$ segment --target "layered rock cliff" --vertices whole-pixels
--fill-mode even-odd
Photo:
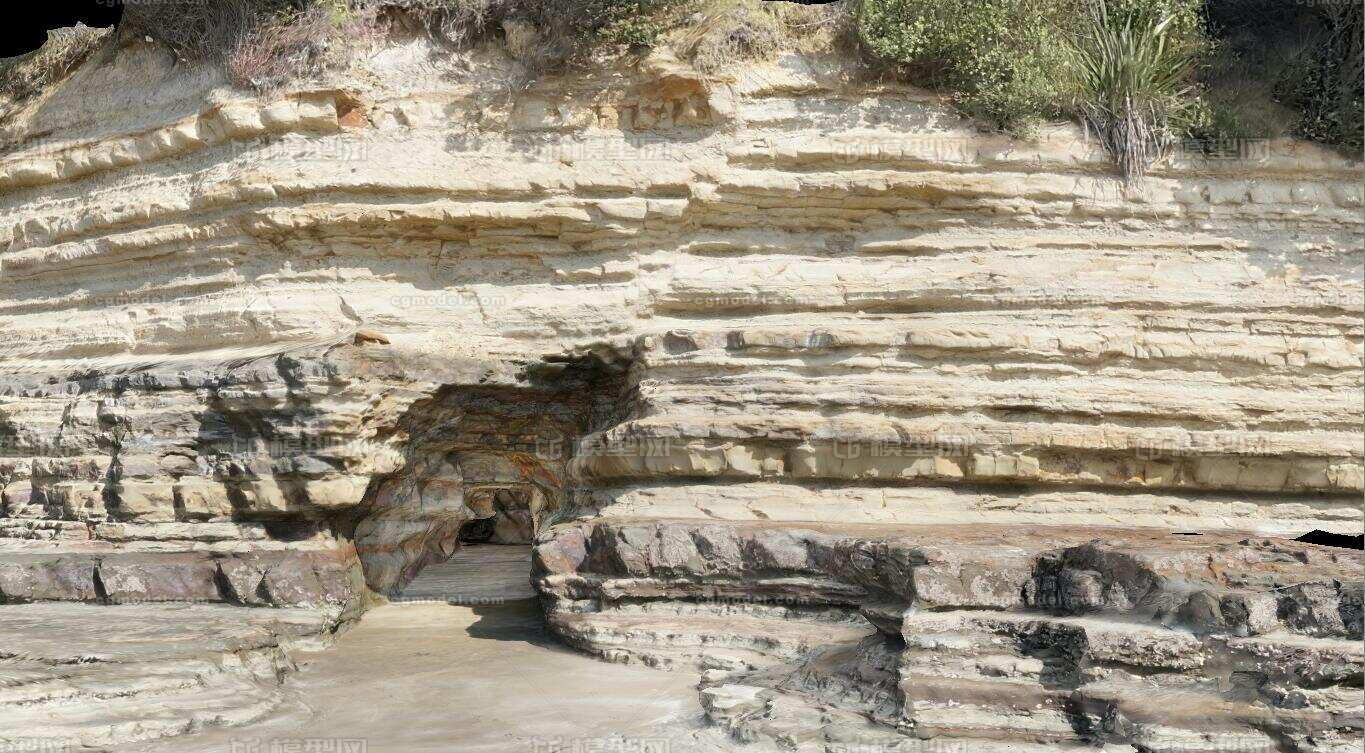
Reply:
[[[1362,531],[1362,166],[1296,142],[1258,143],[1232,159],[1178,152],[1138,185],[1124,186],[1101,150],[1067,125],[1024,142],[977,131],[919,89],[864,80],[845,60],[791,54],[729,74],[703,75],[663,55],[509,90],[495,61],[437,56],[419,40],[382,49],[347,73],[267,95],[247,95],[147,44],[105,51],[0,127],[0,317],[7,337],[0,362],[0,602],[192,602],[305,610],[332,626],[358,614],[370,592],[390,595],[468,534],[537,541],[536,578],[551,625],[566,642],[609,658],[704,669],[702,704],[738,738],[789,746],[902,745],[924,738],[1170,750],[1351,750],[1361,741],[1361,562],[1357,553],[1290,542],[1309,530]]]

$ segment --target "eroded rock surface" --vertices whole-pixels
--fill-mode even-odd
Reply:
[[[940,526],[892,527],[750,523],[595,522],[558,530],[536,549],[538,576],[552,626],[570,643],[609,659],[702,669],[702,697],[710,715],[742,741],[766,738],[815,749],[842,742],[913,747],[916,740],[935,739],[1118,746],[1127,750],[1345,750],[1360,743],[1361,563],[1358,554],[1281,541],[1214,534],[1191,536],[1100,529],[980,527],[968,531]]]
[[[6,333],[0,375],[0,609],[118,610],[156,602],[314,610],[332,627],[358,614],[372,593],[390,596],[464,540],[537,541],[537,584],[558,637],[603,657],[701,669],[705,711],[738,739],[796,747],[970,739],[973,745],[1105,745],[1147,751],[1346,750],[1361,743],[1361,564],[1357,553],[1289,542],[1311,529],[1356,535],[1362,528],[1362,166],[1293,141],[1232,161],[1176,154],[1135,187],[1118,183],[1105,156],[1071,127],[1053,126],[1028,143],[980,133],[922,91],[862,80],[846,61],[790,55],[725,76],[703,76],[657,54],[627,68],[550,78],[512,96],[497,83],[500,60],[465,65],[418,42],[381,48],[344,75],[257,97],[139,42],[97,57],[0,126],[0,320]]]
[[[5,636],[0,662],[0,744],[15,750],[55,748],[101,750],[115,744],[193,732],[209,727],[247,723],[267,716],[282,700],[279,678],[294,667],[291,652],[328,643],[337,619],[335,612],[303,608],[245,609],[222,605],[156,604],[105,606],[49,602],[0,607],[0,633]]]

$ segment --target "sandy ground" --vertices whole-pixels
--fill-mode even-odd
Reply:
[[[695,674],[604,663],[558,645],[547,633],[535,601],[517,598],[501,604],[395,603],[373,609],[328,650],[301,656],[301,670],[285,682],[292,700],[268,719],[243,727],[218,729],[118,750],[174,753],[418,753],[429,751],[513,753],[685,753],[733,749],[719,731],[704,726],[697,698]],[[479,578],[481,597],[489,596],[486,578]]]

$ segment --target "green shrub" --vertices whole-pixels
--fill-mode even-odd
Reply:
[[[1097,135],[1128,180],[1138,177],[1207,115],[1193,83],[1193,73],[1206,49],[1196,5],[1185,0],[1094,0],[1081,30],[1071,42],[1069,67],[1075,77],[1075,108],[1089,129]]]
[[[1209,116],[1192,78],[1197,66],[1209,49],[1201,12],[1203,0],[862,0],[856,26],[864,47],[876,58],[903,66],[914,79],[950,94],[960,111],[1014,132],[1027,131],[1036,122],[1074,114],[1091,127],[1110,150],[1127,178],[1136,177],[1171,144]]]
[[[1038,121],[1060,116],[1068,99],[1067,80],[1061,73],[1067,58],[1066,20],[1079,15],[1081,0],[863,0],[857,12],[856,29],[863,46],[877,59],[905,67],[914,78],[933,88],[949,92],[960,111],[1008,130],[1025,131]]]
[[[595,33],[597,40],[606,45],[630,48],[645,48],[654,46],[670,26],[668,17],[663,8],[653,7],[634,9],[628,7],[619,9],[614,18]]]

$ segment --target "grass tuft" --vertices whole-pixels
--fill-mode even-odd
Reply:
[[[756,0],[719,0],[707,4],[698,12],[680,38],[678,46],[681,53],[702,71],[714,72],[740,61],[766,58],[782,45],[785,34],[783,14],[781,6]]]
[[[1152,3],[1121,3],[1110,0],[1095,0],[1082,28],[1070,46],[1070,66],[1076,77],[1076,108],[1087,128],[1097,135],[1116,162],[1126,181],[1138,178],[1199,120],[1199,94],[1191,79],[1203,48],[1189,36],[1181,36],[1181,8]]]

